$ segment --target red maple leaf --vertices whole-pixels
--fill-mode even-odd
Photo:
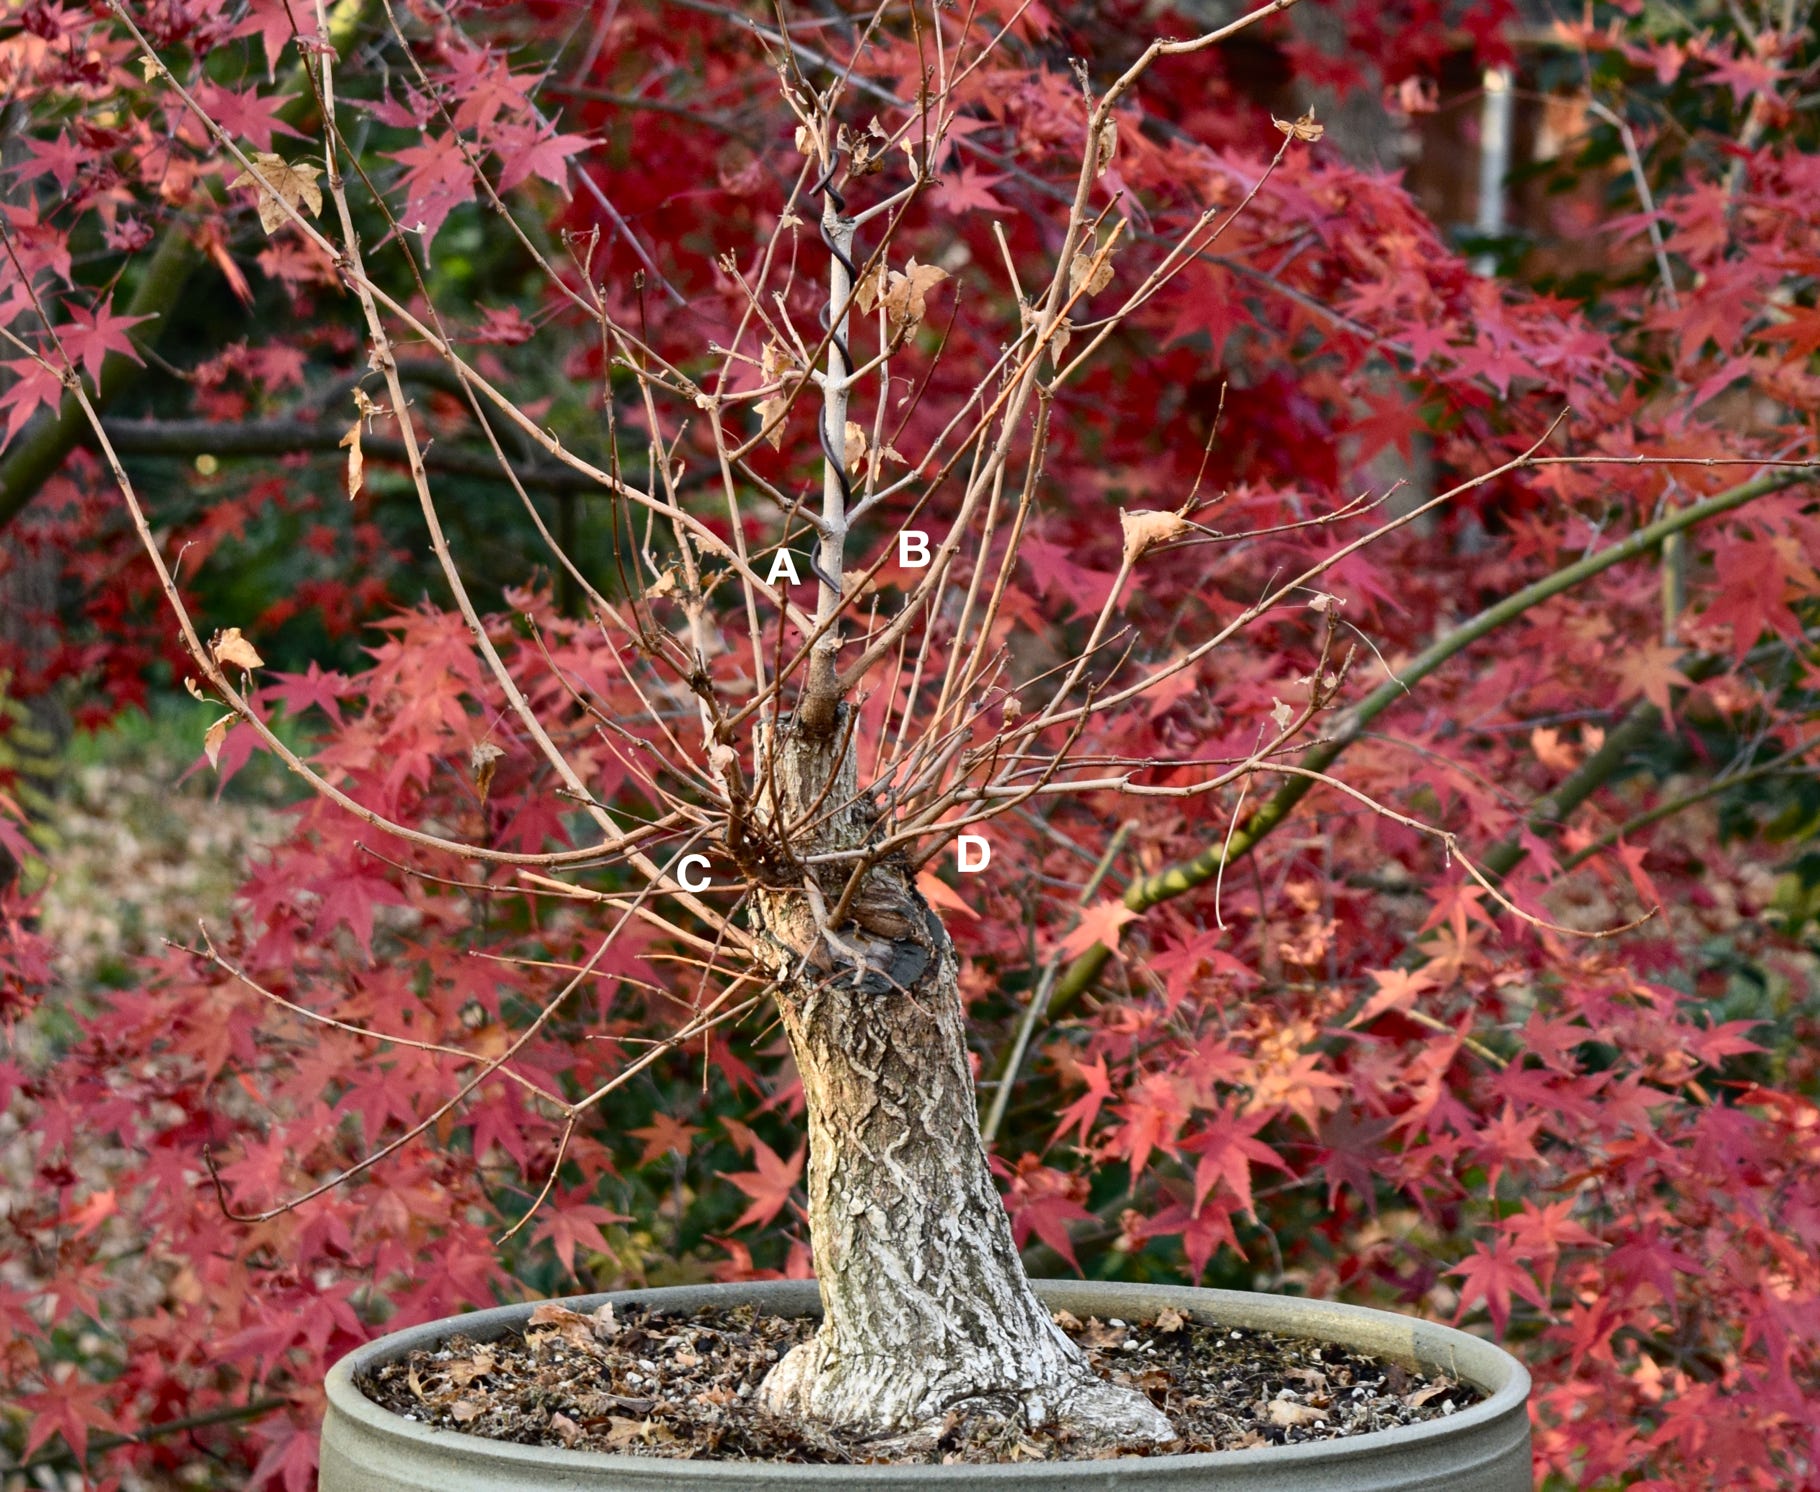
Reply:
[[[1701,58],[1712,68],[1711,78],[1725,83],[1732,93],[1734,104],[1741,106],[1756,93],[1773,94],[1782,71],[1773,60],[1729,49],[1725,53],[1711,52]]]
[[[1198,1283],[1214,1253],[1223,1244],[1242,1254],[1232,1226],[1231,1214],[1226,1208],[1216,1205],[1192,1209],[1184,1203],[1176,1203],[1144,1222],[1140,1231],[1144,1238],[1180,1234],[1185,1256]]]
[[[1640,694],[1666,716],[1671,712],[1670,687],[1687,687],[1690,681],[1676,665],[1683,654],[1683,649],[1655,640],[1632,640],[1612,665],[1621,688],[1620,699],[1628,699]]]
[[[1328,1182],[1328,1210],[1334,1209],[1343,1185],[1355,1191],[1375,1214],[1377,1203],[1377,1181],[1384,1153],[1381,1141],[1395,1127],[1393,1118],[1367,1115],[1351,1102],[1332,1112],[1319,1126],[1318,1162]]]
[[[1761,1022],[1747,1019],[1721,1023],[1684,1039],[1687,1049],[1703,1063],[1716,1066],[1729,1056],[1765,1051],[1763,1047],[1745,1037],[1742,1033],[1753,1029]]]
[[[313,658],[304,673],[275,673],[271,676],[278,681],[261,691],[261,698],[282,703],[290,715],[295,716],[312,707],[320,709],[337,725],[341,724],[340,699],[351,688],[351,681],[341,673],[322,670]]]
[[[1787,581],[1790,577],[1789,554],[1772,539],[1726,537],[1714,544],[1714,564],[1720,586],[1719,595],[1703,610],[1702,622],[1730,625],[1734,659],[1740,662],[1767,629],[1786,637],[1800,636],[1801,623],[1786,602]]]
[[[1642,865],[1647,853],[1647,846],[1626,844],[1621,838],[1614,848],[1614,852],[1624,867],[1638,895],[1649,905],[1658,908],[1663,905],[1663,897]]]
[[[480,324],[470,334],[472,341],[500,345],[519,345],[531,339],[537,328],[525,318],[519,307],[510,305],[505,307],[482,307]]]
[[[1097,944],[1116,950],[1122,927],[1140,915],[1116,898],[1098,902],[1082,912],[1077,926],[1061,940],[1056,951],[1062,958],[1073,959]]]
[[[667,1114],[660,1113],[655,1115],[650,1125],[628,1131],[646,1142],[638,1164],[647,1166],[670,1152],[686,1158],[690,1151],[693,1137],[701,1132],[700,1127],[683,1123]]]
[[[977,919],[980,914],[966,902],[956,890],[950,887],[931,869],[924,868],[917,876],[917,889],[930,906]]]
[[[1413,440],[1427,428],[1421,404],[1399,388],[1382,397],[1366,394],[1363,398],[1370,411],[1348,426],[1346,433],[1357,438],[1359,445],[1357,458],[1361,463],[1369,461],[1388,446],[1393,445],[1406,461],[1413,459]]]
[[[1058,597],[1070,603],[1081,615],[1094,616],[1101,610],[1115,578],[1113,573],[1085,568],[1077,562],[1078,550],[1031,537],[1025,539],[1020,548],[1020,557],[1026,562],[1038,591],[1046,597]]]
[[[283,120],[281,110],[289,100],[288,96],[263,92],[257,86],[238,91],[205,82],[201,90],[201,101],[211,116],[232,135],[246,139],[261,151],[271,151],[276,133],[301,138],[303,133]]]
[[[613,1251],[600,1229],[604,1225],[631,1219],[591,1201],[566,1201],[546,1203],[547,1212],[532,1236],[532,1243],[547,1238],[551,1240],[558,1258],[569,1275],[575,1276],[574,1255],[578,1243],[592,1252],[611,1255]]]
[[[475,1112],[471,1135],[471,1152],[477,1159],[487,1156],[494,1145],[498,1145],[521,1166],[528,1164],[531,1148],[525,1132],[522,1113],[517,1110],[515,1098],[480,1105]]]
[[[326,936],[338,925],[345,925],[363,950],[370,956],[371,952],[375,908],[382,905],[407,905],[407,898],[385,876],[345,870],[328,878],[315,888],[320,896],[314,927],[317,936]]]
[[[259,35],[268,65],[268,77],[275,68],[284,47],[293,37],[292,12],[283,0],[250,0],[247,14],[233,33],[237,36]]]
[[[1356,1015],[1347,1022],[1348,1028],[1364,1024],[1380,1014],[1393,1010],[1401,1011],[1413,1008],[1417,995],[1435,985],[1434,976],[1423,970],[1386,969],[1368,971],[1379,987]]]
[[[1490,1314],[1494,1328],[1501,1336],[1508,1322],[1513,1293],[1544,1311],[1548,1309],[1547,1299],[1529,1271],[1520,1260],[1516,1247],[1506,1238],[1498,1238],[1490,1244],[1476,1243],[1473,1256],[1449,1272],[1464,1277],[1455,1322],[1462,1320],[1473,1304],[1483,1299]]]
[[[487,49],[465,49],[450,57],[449,62],[453,90],[458,100],[454,116],[456,127],[461,130],[491,131],[501,116],[520,116],[528,110],[527,88],[528,78],[514,75],[505,59]]]
[[[1476,1135],[1476,1153],[1487,1166],[1489,1187],[1494,1188],[1507,1166],[1513,1162],[1540,1162],[1541,1157],[1534,1147],[1533,1141],[1543,1122],[1541,1114],[1534,1114],[1519,1120],[1507,1099],[1499,1118],[1482,1124]]]
[[[756,1170],[729,1174],[727,1179],[754,1200],[732,1225],[735,1229],[769,1223],[787,1204],[803,1170],[807,1147],[800,1148],[788,1162],[783,1160],[764,1142],[753,1135],[751,1144]]]
[[[528,133],[516,140],[502,140],[498,148],[501,161],[498,190],[509,190],[533,176],[537,176],[566,191],[569,158],[597,142],[586,135],[553,133],[536,135]]]
[[[108,1188],[94,1192],[79,1206],[71,1210],[64,1219],[65,1223],[77,1224],[74,1237],[86,1236],[119,1210],[115,1188]]]
[[[1519,350],[1491,337],[1482,336],[1470,344],[1454,349],[1460,375],[1470,378],[1482,378],[1495,389],[1501,398],[1509,397],[1511,380],[1516,377],[1533,376],[1534,363]]]
[[[425,136],[420,142],[398,150],[392,157],[406,169],[398,183],[407,195],[406,207],[398,218],[403,227],[422,236],[427,245],[455,207],[474,200],[475,190],[471,167],[458,142],[450,136]]]
[[[1576,1199],[1568,1197],[1538,1207],[1533,1201],[1524,1200],[1521,1212],[1503,1220],[1500,1225],[1509,1236],[1517,1253],[1523,1257],[1538,1256],[1542,1259],[1541,1282],[1544,1291],[1551,1284],[1561,1248],[1574,1246],[1599,1247],[1602,1241],[1570,1217]]]
[[[1761,340],[1787,343],[1789,349],[1784,361],[1793,361],[1820,353],[1820,307],[1796,306],[1786,309],[1786,320],[1759,330],[1754,334]]]
[[[943,178],[931,193],[931,202],[941,210],[957,216],[969,211],[1006,212],[1007,206],[991,192],[990,188],[1004,178],[1000,175],[990,175],[970,165],[961,167],[958,172]]]
[[[1214,928],[1201,933],[1179,946],[1151,952],[1147,959],[1149,967],[1163,977],[1170,1007],[1178,1006],[1203,979],[1202,968],[1207,965],[1207,978],[1224,977],[1245,988],[1253,984],[1260,978],[1254,968],[1221,946],[1232,935]]]
[[[1269,1116],[1260,1113],[1244,1119],[1228,1110],[1223,1110],[1184,1141],[1182,1148],[1200,1155],[1195,1174],[1194,1208],[1198,1213],[1215,1184],[1223,1181],[1243,1213],[1255,1216],[1250,1174],[1252,1162],[1275,1167],[1293,1176],[1291,1168],[1273,1148],[1254,1137]]]
[[[1576,1199],[1565,1198],[1539,1206],[1532,1200],[1524,1200],[1520,1212],[1504,1220],[1502,1225],[1525,1256],[1532,1252],[1557,1251],[1564,1246],[1593,1246],[1600,1242],[1594,1235],[1570,1217]]]
[[[1195,266],[1186,270],[1172,281],[1167,295],[1158,299],[1160,304],[1170,306],[1172,314],[1169,325],[1161,331],[1160,341],[1166,345],[1203,334],[1207,335],[1217,355],[1234,331],[1251,323],[1252,318],[1230,275]]]
[[[0,365],[14,374],[16,381],[0,393],[0,409],[7,410],[7,424],[4,438],[0,438],[0,447],[9,442],[28,421],[40,404],[54,412],[60,407],[63,390],[62,382],[57,373],[31,357],[0,361]]]
[[[1068,1106],[1061,1115],[1059,1125],[1050,1141],[1051,1146],[1071,1129],[1078,1125],[1080,1140],[1083,1146],[1104,1102],[1114,1096],[1104,1057],[1099,1057],[1090,1062],[1077,1062],[1077,1069],[1088,1085],[1087,1092]]]
[[[1093,1216],[1083,1204],[1088,1191],[1085,1179],[1042,1164],[1036,1155],[1026,1154],[1019,1160],[1004,1200],[1011,1219],[1015,1245],[1022,1250],[1032,1231],[1079,1272],[1079,1267],[1067,1223],[1090,1220]],[[1002,1161],[994,1164],[1003,1174]]]
[[[23,1457],[27,1459],[54,1434],[58,1434],[76,1455],[79,1464],[87,1459],[89,1430],[116,1432],[122,1427],[119,1420],[104,1404],[110,1392],[109,1384],[82,1381],[73,1364],[58,1364],[52,1386],[41,1393],[20,1395],[16,1404],[28,1414]]]
[[[1117,1106],[1122,1121],[1114,1141],[1116,1151],[1127,1158],[1133,1179],[1143,1171],[1154,1148],[1174,1155],[1177,1138],[1187,1117],[1188,1103],[1185,1080],[1171,1074],[1153,1072],[1147,1074],[1130,1090],[1130,1100]]]
[[[319,1437],[314,1428],[300,1428],[286,1421],[288,1430],[270,1444],[256,1466],[247,1487],[252,1492],[277,1477],[286,1492],[307,1492],[316,1485],[317,1453]]]
[[[83,167],[93,159],[93,152],[70,140],[66,131],[60,131],[55,140],[25,138],[23,142],[35,161],[31,166],[22,163],[15,169],[17,181],[32,180],[48,171],[56,181],[59,187],[67,191]]]

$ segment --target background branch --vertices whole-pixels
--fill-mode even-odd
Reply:
[[[1408,693],[1409,688],[1468,647],[1535,607],[1616,565],[1645,554],[1667,538],[1811,477],[1811,467],[1780,468],[1647,525],[1615,544],[1560,569],[1490,607],[1437,641],[1354,707],[1342,714],[1330,738],[1307,752],[1299,766],[1318,773],[1335,761],[1370,721]],[[1311,777],[1293,777],[1266,802],[1224,847],[1216,843],[1199,855],[1131,884],[1124,896],[1125,905],[1138,913],[1188,892],[1214,878],[1223,865],[1245,857],[1286,819],[1315,783]],[[1586,777],[1583,790],[1566,783],[1553,797],[1555,815],[1572,810],[1614,770],[1624,751],[1654,727],[1627,719],[1575,777]],[[1067,1014],[1088,990],[1112,954],[1110,949],[1096,942],[1064,971],[1051,994],[1046,1018],[1052,1022]],[[1504,845],[1487,857],[1486,868],[1494,877],[1504,874],[1522,858],[1520,846]],[[1606,776],[1590,777],[1596,761]]]

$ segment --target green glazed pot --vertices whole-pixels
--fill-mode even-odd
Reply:
[[[1093,1492],[1113,1488],[1147,1492],[1533,1492],[1527,1372],[1515,1358],[1493,1344],[1446,1326],[1383,1311],[1282,1296],[1130,1284],[1040,1281],[1034,1285],[1044,1304],[1083,1317],[1142,1319],[1167,1306],[1202,1322],[1314,1339],[1461,1379],[1487,1395],[1482,1402],[1445,1418],[1337,1440],[1231,1452],[1109,1460],[991,1465],[840,1466],[654,1459],[511,1444],[429,1427],[402,1419],[365,1398],[353,1384],[356,1374],[459,1333],[481,1343],[522,1326],[533,1306],[509,1306],[433,1322],[382,1337],[341,1359],[329,1372],[320,1470],[320,1492],[725,1492],[803,1487],[883,1492],[990,1487],[1019,1492]],[[784,1316],[820,1316],[820,1300],[814,1282],[790,1281],[648,1290],[572,1298],[561,1303],[584,1313],[608,1301],[686,1312],[705,1306],[751,1305]]]

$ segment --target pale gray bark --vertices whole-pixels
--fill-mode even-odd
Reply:
[[[1160,1445],[1174,1438],[1167,1420],[1142,1396],[1099,1379],[1030,1291],[983,1150],[964,1039],[955,950],[900,859],[875,866],[838,927],[827,928],[850,866],[827,866],[804,888],[761,892],[758,911],[781,977],[778,999],[803,1085],[808,1119],[810,1228],[825,1317],[817,1337],[788,1354],[764,1383],[765,1403],[778,1412],[895,1433],[929,1433],[951,1409],[966,1409],[1070,1429],[1100,1443]],[[862,846],[875,832],[871,814],[856,794],[854,754],[841,733],[814,740],[785,723],[778,733],[768,784],[760,788],[759,817],[775,841],[794,824],[785,846],[792,857]]]

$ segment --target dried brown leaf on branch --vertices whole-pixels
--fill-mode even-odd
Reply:
[[[1109,115],[1098,128],[1095,137],[1095,176],[1103,176],[1117,152],[1119,137],[1118,123],[1115,117]]]
[[[248,670],[262,667],[264,661],[251,643],[243,635],[239,627],[229,627],[221,632],[212,642],[211,651],[216,661],[223,666],[233,666]]]
[[[269,235],[288,220],[287,206],[294,210],[307,210],[312,216],[319,215],[323,204],[322,192],[316,181],[321,169],[305,164],[287,162],[281,155],[261,151],[251,157],[254,169],[242,172],[229,184],[231,189],[252,185],[259,191],[258,212],[262,228]]]
[[[210,725],[205,733],[204,746],[204,753],[211,767],[217,767],[220,752],[234,718],[232,713],[220,718]]]
[[[933,288],[948,278],[948,272],[938,266],[920,264],[912,257],[903,271],[891,271],[881,300],[893,333],[905,335],[913,333],[927,314],[926,297]]]
[[[476,790],[483,806],[487,800],[498,763],[505,754],[504,750],[492,742],[479,742],[470,751],[470,768]]]
[[[1069,296],[1093,296],[1111,284],[1114,274],[1111,258],[1118,231],[1116,227],[1103,244],[1097,244],[1090,238],[1084,240],[1070,265],[1069,276]]]
[[[362,424],[386,412],[383,406],[376,403],[362,388],[356,387],[353,392],[357,410],[357,420],[338,444],[348,450],[347,473],[347,493],[350,501],[356,497],[363,483],[364,463],[362,447]]]
[[[1147,550],[1177,537],[1190,529],[1187,521],[1177,514],[1165,511],[1120,509],[1120,518],[1123,535],[1123,559],[1126,564],[1132,563]]]
[[[854,285],[853,300],[855,308],[863,314],[870,315],[889,287],[889,270],[881,262],[874,273],[865,275]]]
[[[1315,122],[1313,110],[1311,109],[1295,121],[1287,121],[1273,117],[1273,123],[1278,130],[1298,140],[1308,143],[1319,141],[1324,135],[1325,127]]]
[[[774,337],[766,342],[762,351],[760,364],[761,378],[767,386],[800,371],[800,361],[794,353]]]
[[[766,440],[774,450],[781,449],[784,433],[786,412],[790,406],[791,396],[790,391],[782,391],[770,397],[756,402],[754,407],[761,424],[761,428],[766,430]]]
[[[763,428],[767,430],[766,439],[773,449],[780,449],[783,441],[785,415],[801,381],[800,361],[794,352],[774,337],[764,344],[760,364],[760,375],[764,386],[780,385],[775,393],[755,403],[754,407]]]
[[[348,451],[346,474],[347,495],[350,501],[356,497],[363,482],[364,462],[361,442],[362,436],[362,424],[358,418],[337,444]]]

